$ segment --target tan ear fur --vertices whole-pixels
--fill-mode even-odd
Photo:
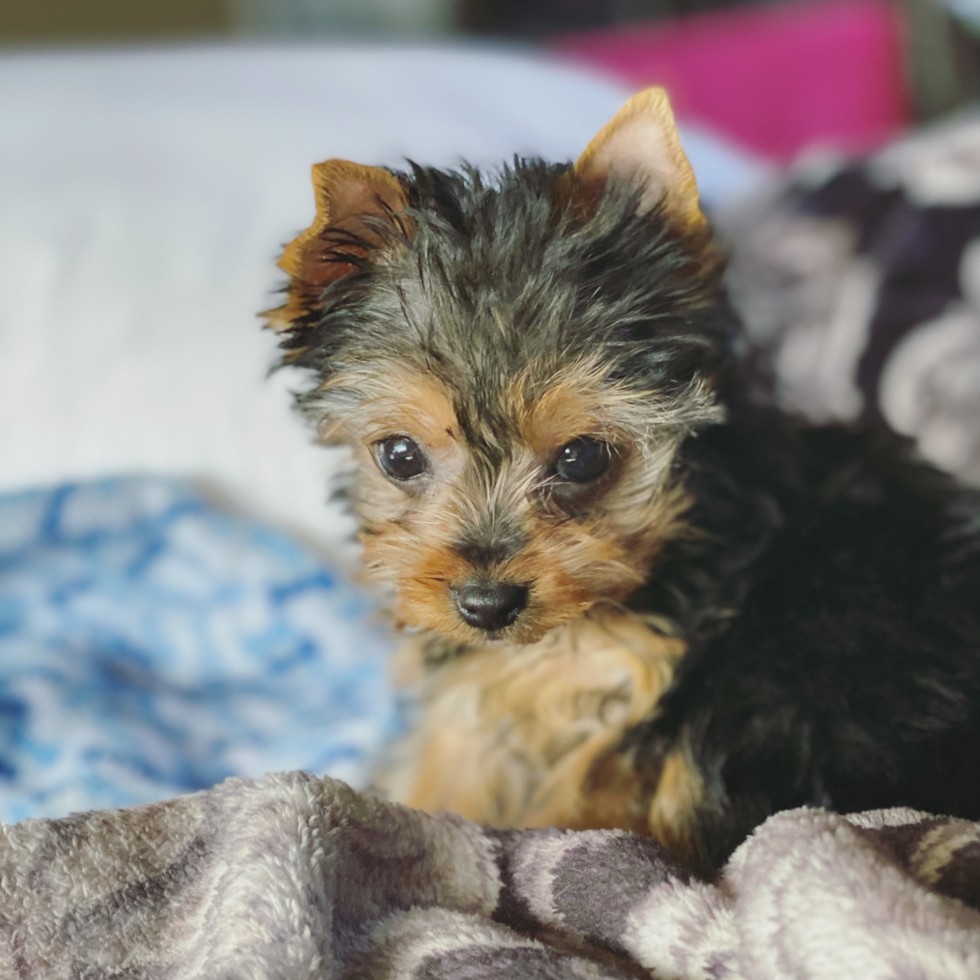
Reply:
[[[408,205],[405,193],[397,177],[385,169],[361,165],[337,158],[313,165],[312,172],[316,206],[316,216],[313,224],[285,247],[278,265],[294,279],[290,287],[290,299],[284,307],[268,312],[266,316],[272,328],[281,329],[288,327],[293,315],[300,311],[298,294],[311,288],[319,289],[353,270],[353,264],[327,260],[324,254],[328,247],[327,232],[348,231],[373,244],[380,244],[377,234],[362,221],[365,216],[382,216],[390,212],[398,213]]]
[[[683,232],[696,232],[704,226],[706,220],[700,209],[698,191],[694,174],[681,145],[667,94],[662,88],[649,88],[632,97],[591,142],[572,169],[580,184],[590,196],[598,197],[610,176],[615,175],[632,180],[644,189],[639,211],[648,212],[663,199],[668,218]]]

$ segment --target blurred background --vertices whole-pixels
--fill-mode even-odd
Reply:
[[[0,0],[0,821],[142,802],[209,786],[228,776],[301,768],[365,785],[404,718],[385,672],[393,637],[374,598],[352,582],[358,551],[350,518],[330,495],[331,480],[346,464],[342,451],[325,451],[291,410],[293,393],[311,380],[268,369],[277,361],[276,337],[260,329],[257,312],[278,304],[280,248],[312,220],[311,163],[335,157],[403,169],[406,158],[443,167],[465,160],[491,169],[516,154],[571,161],[635,90],[657,83],[668,87],[705,208],[731,252],[728,288],[747,326],[742,341],[756,396],[811,419],[886,424],[914,438],[925,458],[980,486],[980,0],[152,0]]]
[[[755,148],[787,157],[816,136],[836,135],[867,140],[869,127],[876,122],[882,132],[908,119],[931,120],[980,93],[980,0],[839,0],[835,3],[810,0],[538,0],[162,0],[6,0],[0,7],[0,45],[81,45],[229,39],[310,41],[318,38],[509,39],[563,50],[631,84],[669,83],[686,114],[709,121]],[[826,74],[843,74],[833,85],[859,104],[850,109],[838,98],[837,111],[846,115],[834,125],[818,118],[822,101],[831,102]],[[779,137],[771,133],[767,112],[787,122],[786,105],[815,117],[798,121]],[[746,95],[754,100],[755,122],[731,118],[733,106],[743,106]],[[745,107],[734,110],[737,117],[747,115]]]

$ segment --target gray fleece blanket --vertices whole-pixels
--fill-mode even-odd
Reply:
[[[404,978],[446,980],[675,977],[720,980],[779,978],[979,978],[980,968],[980,825],[898,809],[847,817],[808,808],[775,815],[739,849],[715,884],[696,880],[653,841],[622,832],[489,831],[451,815],[430,816],[356,793],[338,781],[293,772],[257,782],[230,780],[212,790],[157,804],[5,826],[0,837],[0,977],[4,980],[191,980],[299,980],[303,978]]]

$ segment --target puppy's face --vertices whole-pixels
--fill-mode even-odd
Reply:
[[[288,359],[317,370],[320,384],[301,399],[326,441],[348,444],[358,462],[350,496],[359,517],[368,573],[395,585],[398,619],[466,643],[529,643],[601,601],[621,601],[642,582],[663,542],[681,532],[688,498],[672,467],[680,442],[700,426],[719,418],[710,380],[719,356],[721,329],[694,186],[662,95],[644,92],[605,129],[574,168],[519,163],[488,185],[474,173],[450,174],[416,168],[411,178],[335,161],[317,167],[318,222],[287,248],[281,265],[292,275],[288,303],[271,317],[287,334]]]
[[[432,628],[447,636],[470,642],[494,639],[528,643],[599,601],[624,599],[642,580],[660,544],[677,531],[687,501],[682,488],[671,480],[671,460],[693,414],[702,417],[712,410],[704,388],[687,392],[683,403],[631,389],[607,374],[608,365],[585,360],[561,364],[531,361],[518,366],[509,380],[493,388],[477,380],[436,373],[421,365],[379,358],[338,373],[322,393],[325,405],[342,390],[351,403],[332,431],[355,449],[359,473],[351,494],[360,519],[368,573],[396,583],[398,616],[406,623]],[[654,430],[649,426],[649,414],[660,417]]]

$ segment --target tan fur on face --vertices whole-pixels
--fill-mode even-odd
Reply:
[[[610,385],[594,364],[580,363],[551,374],[533,364],[501,395],[500,408],[509,416],[517,434],[507,457],[490,477],[466,441],[455,414],[454,399],[460,396],[439,380],[405,364],[383,363],[372,365],[359,364],[341,372],[321,389],[326,402],[347,402],[350,407],[329,417],[322,437],[353,444],[359,468],[353,499],[361,521],[367,577],[396,585],[396,616],[401,623],[431,629],[470,644],[485,643],[485,635],[462,621],[451,590],[481,576],[528,587],[529,606],[501,638],[512,643],[530,643],[585,612],[595,602],[621,600],[642,583],[657,552],[667,540],[685,532],[682,515],[690,504],[683,488],[670,482],[670,463],[687,430],[686,401],[658,410],[656,397]],[[608,477],[584,489],[591,496],[585,509],[572,517],[549,503],[546,485],[560,447],[584,434],[605,439],[617,455]],[[456,551],[459,540],[495,513],[520,528],[525,543],[517,553],[489,568],[470,566]],[[402,485],[380,472],[373,444],[395,434],[409,436],[421,446],[431,464],[424,478]]]
[[[639,513],[629,508],[622,525],[607,516],[558,523],[536,512],[536,500],[523,497],[519,506],[527,542],[516,557],[480,571],[502,581],[526,584],[530,592],[528,607],[506,635],[508,642],[529,643],[539,639],[548,631],[579,616],[598,601],[621,600],[641,584],[652,557],[664,542],[682,531],[681,518],[689,503],[683,489],[675,488],[654,497]],[[397,585],[396,616],[405,624],[433,629],[446,636],[477,644],[487,641],[483,633],[464,624],[456,608],[449,589],[472,579],[478,572],[454,551],[453,542],[466,521],[451,486],[439,486],[412,512],[363,533],[365,565],[372,578],[394,581]],[[619,488],[610,492],[614,503]]]
[[[561,827],[620,826],[643,830],[646,816],[641,783],[634,777],[626,794],[615,778],[616,751],[626,730],[647,717],[668,685],[685,648],[683,642],[660,631],[656,623],[631,614],[607,609],[595,611],[549,634],[543,641],[524,647],[497,647],[474,651],[440,666],[421,682],[420,693],[424,713],[421,725],[402,747],[402,762],[379,781],[394,799],[425,810],[445,809],[496,827]],[[403,679],[412,682],[423,676],[420,643],[407,645],[401,656]]]
[[[600,598],[622,599],[642,582],[642,572],[634,565],[634,555],[610,532],[593,524],[556,524],[530,514],[525,519],[529,541],[515,559],[494,565],[490,573],[501,580],[527,584],[531,592],[528,607],[507,635],[511,642],[531,643],[552,629],[581,615]],[[452,520],[450,492],[437,490],[429,508],[445,516],[428,526],[422,516],[413,521],[394,521],[379,532],[363,534],[367,567],[377,578],[393,577],[398,584],[395,612],[401,623],[438,630],[440,634],[473,643],[485,643],[485,635],[462,622],[450,593],[451,586],[466,583],[476,571],[452,549],[452,531],[462,523]],[[659,517],[661,532],[679,515],[669,506]]]
[[[539,399],[528,400],[518,391],[522,386],[520,379],[512,387],[511,399],[515,402],[524,402],[524,411],[518,413],[518,422],[521,436],[532,451],[543,456],[550,455],[579,435],[594,432],[598,425],[598,420],[593,402],[587,390],[583,390],[577,378],[567,378],[560,381],[546,391]]]
[[[327,397],[337,391],[351,390],[354,403],[344,415],[331,418],[321,432],[321,438],[327,443],[346,442],[357,448],[388,435],[401,434],[411,435],[427,445],[439,450],[449,450],[455,445],[458,426],[449,391],[432,376],[413,370],[409,364],[379,362],[371,365],[359,365],[337,374],[319,389]]]

